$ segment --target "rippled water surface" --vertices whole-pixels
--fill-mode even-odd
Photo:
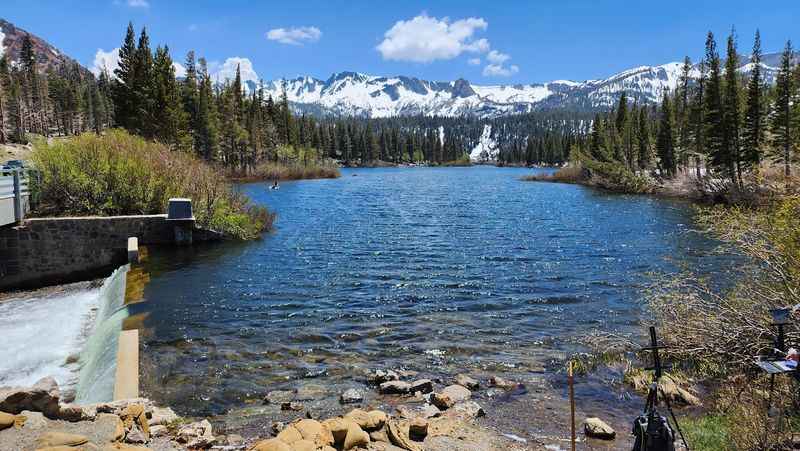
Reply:
[[[258,398],[266,390],[287,386],[312,376],[331,384],[346,381],[366,368],[403,366],[415,370],[453,372],[463,368],[494,373],[536,371],[576,348],[575,339],[595,329],[635,332],[643,311],[640,292],[650,272],[675,271],[686,263],[702,273],[725,270],[728,263],[711,253],[713,244],[692,231],[691,208],[686,203],[648,197],[615,195],[573,185],[521,182],[518,178],[531,170],[485,167],[465,168],[415,168],[343,170],[341,179],[284,183],[279,191],[267,190],[265,183],[242,186],[243,191],[278,213],[275,232],[254,243],[202,246],[180,251],[155,251],[149,265],[151,279],[139,308],[144,314],[144,391],[188,414],[215,414]]]

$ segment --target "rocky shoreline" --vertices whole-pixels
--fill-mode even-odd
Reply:
[[[318,415],[304,403],[315,395],[295,390],[268,391],[263,398],[263,407],[283,412],[288,421],[275,421],[263,416],[254,417],[257,426],[235,428],[214,419],[182,419],[170,407],[158,407],[150,400],[141,398],[82,406],[63,402],[58,386],[52,378],[44,378],[32,387],[0,388],[0,450],[32,450],[55,451],[93,450],[166,451],[197,449],[275,451],[328,451],[358,449],[395,451],[557,450],[568,446],[563,437],[539,437],[527,439],[513,433],[501,431],[487,419],[486,405],[497,399],[511,400],[508,404],[514,411],[514,399],[538,388],[494,376],[481,380],[462,373],[447,381],[419,378],[414,371],[374,370],[367,378],[368,389],[377,392],[380,402],[366,401],[365,389],[353,388],[341,392],[336,401],[343,413],[339,415]],[[557,403],[545,403],[547,396],[541,396],[530,411],[510,414],[499,408],[493,415],[518,417],[511,420],[547,422],[563,427],[563,412],[557,411]],[[592,437],[598,439],[614,439],[616,434],[612,427],[597,418],[587,418],[581,426],[580,442]],[[625,449],[612,442],[598,442],[601,449]],[[227,417],[236,417],[238,412],[230,412]]]

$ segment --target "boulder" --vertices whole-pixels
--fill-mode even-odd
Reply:
[[[3,412],[0,412],[0,430],[9,428],[14,425],[16,420],[16,416],[14,415]]]
[[[669,398],[670,402],[681,405],[697,406],[701,405],[701,401],[693,394],[679,385],[676,380],[668,375],[662,377],[659,383],[659,390],[662,396]]]
[[[447,415],[449,416],[466,419],[472,419],[485,416],[485,410],[477,403],[471,400],[455,404],[455,405],[448,410]]]
[[[184,443],[189,448],[206,448],[211,446],[215,442],[215,438],[212,432],[212,426],[208,420],[202,420],[202,421],[189,424],[182,427],[179,430],[176,438],[179,443]]]
[[[101,451],[151,451],[151,449],[146,447],[132,445],[121,443],[113,443],[105,446],[101,448]],[[72,451],[76,451],[75,448],[72,448]]]
[[[422,379],[412,382],[411,387],[411,393],[420,392],[424,394],[431,393],[433,390],[433,382],[428,379]]]
[[[352,404],[359,403],[363,401],[364,397],[362,392],[356,389],[349,389],[341,394],[340,399],[341,404]]]
[[[377,410],[368,412],[359,409],[355,409],[345,415],[344,419],[355,422],[357,424],[363,429],[368,431],[382,428],[385,423],[387,417],[385,413]]]
[[[151,437],[161,437],[167,435],[169,431],[166,425],[152,425],[150,428]]]
[[[277,438],[285,443],[290,444],[303,439],[302,435],[294,425],[287,425],[277,436]]]
[[[492,376],[489,381],[489,386],[500,388],[506,390],[511,390],[517,387],[517,383],[503,378],[499,376]]]
[[[397,395],[406,395],[412,392],[412,386],[409,382],[402,381],[396,380],[398,381],[388,381],[380,384],[379,389],[380,393],[384,394]]]
[[[310,419],[303,419],[291,424],[301,435],[302,440],[310,441],[318,447],[332,445],[334,442],[334,437],[329,429],[318,421]]]
[[[272,438],[274,439],[264,440],[257,443],[254,446],[250,451],[293,451],[291,446],[280,440],[276,438]]]
[[[41,448],[45,447],[64,446],[77,446],[85,444],[89,441],[86,436],[61,432],[48,432],[41,435],[37,440],[37,445]]]
[[[23,430],[35,430],[42,429],[46,428],[48,424],[45,418],[43,413],[39,412],[32,412],[27,410],[22,412],[17,416],[19,423]]]
[[[165,408],[153,407],[151,415],[148,421],[149,426],[160,425],[167,425],[173,422],[178,420],[180,417],[169,407]]]
[[[146,433],[135,423],[127,432],[125,436],[125,441],[129,443],[139,444],[143,444],[148,441],[150,436],[149,431]]]
[[[73,404],[61,404],[59,410],[58,419],[71,422],[86,421],[93,421],[97,415],[97,409],[93,406],[81,406]]]
[[[125,409],[132,405],[138,405],[143,407],[146,415],[151,415],[154,408],[153,402],[145,398],[133,398],[131,399],[124,399],[111,402],[95,404],[91,406],[99,413],[112,413],[117,415],[121,415]]]
[[[294,401],[290,401],[292,402],[285,402],[281,404],[281,410],[284,411],[301,411],[304,409],[304,405],[302,403]]]
[[[301,440],[292,444],[291,447],[293,451],[316,451],[317,447],[314,442],[307,440]]]
[[[355,422],[349,422],[347,432],[343,444],[343,450],[349,450],[358,447],[366,447],[370,442],[370,438],[367,432],[363,431]]]
[[[425,419],[419,417],[414,419],[409,422],[409,436],[412,440],[419,441],[423,441],[428,433],[428,421]]]
[[[431,402],[437,407],[442,410],[448,409],[458,403],[469,400],[471,396],[470,390],[460,385],[450,385],[438,393],[434,393],[431,398]]]
[[[375,370],[368,375],[367,379],[369,383],[375,385],[379,385],[385,382],[392,381],[396,381],[400,379],[400,375],[396,372],[392,370]]]
[[[387,423],[387,434],[392,444],[409,451],[422,451],[422,448],[418,444],[411,440],[408,434],[408,428],[395,420],[389,420]]]
[[[97,442],[116,442],[122,440],[125,436],[125,427],[119,416],[107,413],[99,413],[94,421],[94,429],[101,435],[101,439]]]
[[[614,429],[600,419],[595,417],[590,417],[585,420],[584,425],[584,431],[586,436],[588,437],[606,440],[613,440],[616,434]]]
[[[144,443],[148,441],[150,437],[149,423],[146,414],[145,406],[141,404],[130,404],[120,412],[119,416],[126,428],[129,432],[126,436],[126,440],[133,443]],[[138,433],[138,432],[141,432],[141,438]],[[133,431],[133,437],[130,437]],[[144,440],[141,440],[142,436]]]
[[[465,374],[458,374],[455,378],[455,383],[464,387],[470,390],[474,391],[480,388],[480,382]]]
[[[32,387],[22,387],[0,388],[0,411],[13,414],[17,414],[25,410],[41,412],[46,416],[57,420],[60,409],[59,403],[60,397],[60,393],[57,382],[51,377],[46,377],[36,382]]]
[[[333,418],[322,421],[322,425],[326,427],[331,433],[335,443],[338,444],[342,444],[346,437],[349,425],[352,421],[341,418]]]

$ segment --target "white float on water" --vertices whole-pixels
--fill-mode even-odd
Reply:
[[[4,342],[0,349],[0,386],[30,386],[43,377],[53,376],[65,392],[75,391],[77,401],[100,402],[113,398],[114,372],[116,365],[116,350],[122,322],[127,315],[127,309],[123,307],[127,266],[116,270],[100,287],[70,292],[57,293],[37,298],[13,299],[0,303],[0,328]]]

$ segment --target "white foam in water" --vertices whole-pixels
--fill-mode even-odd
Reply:
[[[116,349],[122,323],[127,314],[127,309],[123,308],[126,274],[129,267],[125,265],[117,270],[105,280],[102,287],[36,298],[11,300],[0,303],[0,329],[3,333],[4,344],[0,346],[0,386],[30,386],[43,377],[53,376],[62,388],[68,392],[75,390],[77,401],[89,401],[93,402],[110,401],[112,397],[116,364]],[[74,363],[67,364],[68,357]]]
[[[67,357],[78,353],[85,339],[84,334],[94,316],[92,311],[97,305],[101,290],[97,288],[65,294],[58,294],[42,298],[11,300],[0,303],[0,328],[3,332],[3,343],[0,347],[0,386],[28,386],[45,376],[53,376],[61,386],[69,386],[75,383],[74,369],[66,366]]]

